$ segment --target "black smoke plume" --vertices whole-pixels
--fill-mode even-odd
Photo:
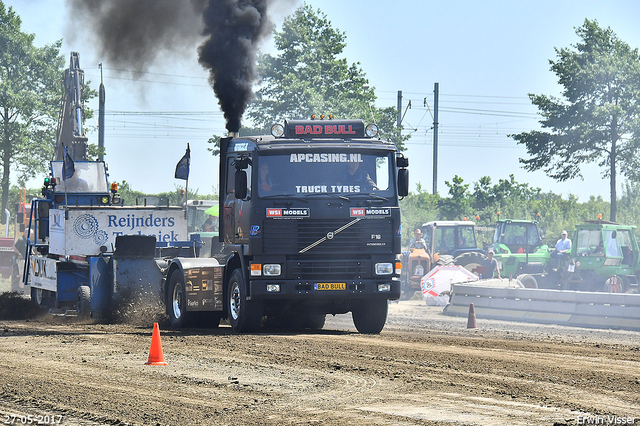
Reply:
[[[194,48],[203,41],[202,31],[203,27],[202,16],[207,0],[67,0],[68,20],[67,30],[73,40],[82,37],[87,38],[97,46],[97,56],[109,67],[142,73],[147,71],[151,65],[174,58],[186,56],[186,52]]]
[[[260,41],[271,32],[272,25],[266,14],[267,8],[267,0],[210,0],[204,12],[205,34],[209,38],[198,48],[200,64],[209,69],[210,75],[209,80],[213,87],[227,121],[227,131],[236,132],[240,129],[242,115],[253,96],[252,85],[256,78],[256,54]]]
[[[80,31],[91,31],[99,48],[99,52],[102,62],[142,73],[152,65],[176,56],[183,56],[186,51],[200,44],[198,51],[200,64],[209,71],[209,79],[227,121],[227,130],[236,132],[240,128],[242,116],[253,95],[252,86],[256,78],[256,54],[261,41],[270,34],[273,26],[267,15],[267,6],[275,2],[296,3],[290,0],[67,0],[70,14],[70,29],[74,37],[78,37]]]

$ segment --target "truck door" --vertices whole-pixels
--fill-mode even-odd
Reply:
[[[235,198],[235,174],[237,170],[235,164],[238,155],[230,155],[227,159],[227,172],[223,215],[224,231],[224,241],[230,243],[239,244],[248,242],[249,232],[249,225],[251,190],[251,185],[249,184],[247,190],[247,196],[245,200]],[[251,163],[247,169],[243,169],[251,180],[252,170]]]
[[[227,156],[227,162],[226,167],[227,175],[225,181],[226,182],[224,194],[225,194],[224,199],[223,211],[218,214],[223,214],[223,227],[222,231],[224,236],[224,242],[229,243],[235,243],[235,217],[236,201],[234,193],[235,177],[235,156]]]

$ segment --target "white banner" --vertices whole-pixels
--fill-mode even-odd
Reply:
[[[100,254],[100,246],[105,246],[110,253],[115,247],[116,237],[122,235],[144,235],[155,236],[157,242],[164,242],[185,241],[189,239],[187,231],[187,220],[184,216],[184,211],[179,208],[101,208],[87,209],[69,209],[65,220],[65,209],[50,209],[49,236],[49,252],[54,254],[72,256],[87,256]]]

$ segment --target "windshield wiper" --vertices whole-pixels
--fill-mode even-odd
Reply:
[[[308,203],[308,200],[296,194],[276,194],[274,195],[262,196],[261,199],[272,200],[287,200],[294,199],[303,201]]]
[[[341,199],[346,201],[350,201],[350,199],[345,196],[331,193],[311,193],[313,194],[308,194],[305,196],[306,198],[316,196],[329,196],[329,197]]]
[[[371,197],[377,200],[388,201],[389,201],[389,199],[383,196],[373,193],[351,193],[350,196],[362,196]]]

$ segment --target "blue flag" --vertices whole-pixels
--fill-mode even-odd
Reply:
[[[63,181],[73,177],[75,170],[74,162],[67,150],[67,146],[64,146],[64,153],[63,162],[62,177]]]
[[[178,179],[188,180],[190,164],[190,149],[188,144],[186,152],[179,162],[177,163],[175,171],[175,178]]]

